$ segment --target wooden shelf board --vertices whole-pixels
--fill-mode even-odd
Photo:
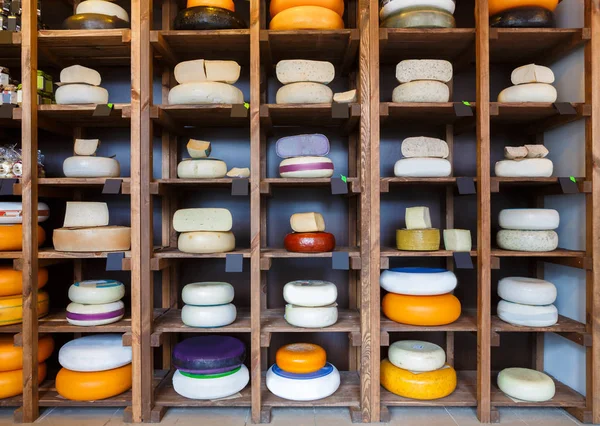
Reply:
[[[171,309],[167,310],[154,321],[154,332],[169,333],[247,333],[251,332],[250,313],[248,309],[237,309],[237,317],[235,322],[227,326],[215,328],[196,328],[186,326],[181,320],[181,309]]]
[[[293,187],[330,187],[331,183],[331,178],[316,178],[312,179],[298,178],[266,178],[261,180],[261,194],[270,194],[272,187],[284,188]],[[348,189],[349,194],[356,194],[361,192],[359,178],[353,177],[347,177]]]
[[[130,121],[126,114],[127,107],[130,110],[129,104],[114,104],[113,110],[110,116],[104,117],[92,117],[97,105],[93,104],[79,105],[38,105],[38,115],[44,124],[39,126],[45,130],[61,132],[74,127],[129,127]],[[15,108],[13,114],[13,118],[17,120],[22,120],[22,112],[21,108]]]
[[[571,103],[577,113],[572,115],[559,115],[558,110],[555,108],[553,103],[508,103],[490,102],[490,118],[492,124],[502,123],[527,124],[528,126],[519,129],[520,132],[524,132],[529,134],[543,131],[578,120],[591,114],[591,110],[590,105],[581,103]]]
[[[563,249],[559,248],[553,251],[545,252],[537,252],[515,251],[505,250],[494,248],[492,248],[491,252],[491,256],[504,257],[565,257],[582,258],[586,257],[586,253],[583,251],[579,251]]]
[[[22,395],[18,395],[13,397],[0,399],[0,407],[4,408],[11,407],[18,407],[22,406]]]
[[[22,38],[20,32],[11,32],[10,36],[3,34],[8,34],[8,32],[3,32],[2,40],[0,40],[0,63],[10,68],[15,67],[20,68],[21,60],[21,42]]]
[[[462,123],[462,127],[474,123],[474,117],[457,117],[454,107],[454,103],[450,102],[444,103],[404,103],[382,102],[380,105],[380,111],[381,123],[394,125],[418,122],[425,122],[431,125]],[[471,109],[475,112],[476,102],[470,102]]]
[[[349,112],[349,118],[334,118],[332,115],[333,109],[332,104],[266,104],[260,106],[261,125],[265,126],[267,129],[272,126],[303,126],[307,125],[316,126],[321,126],[342,127],[349,131],[355,128],[358,123],[360,116],[360,105],[357,103],[348,104]]]
[[[52,248],[39,248],[38,259],[100,259],[107,258],[109,252],[59,252]],[[124,251],[125,255],[125,258],[131,258],[131,251]]]
[[[115,323],[98,326],[87,327],[71,325],[66,319],[66,310],[63,311],[52,313],[40,319],[38,329],[40,333],[125,333],[131,331],[131,318],[125,318]]]
[[[207,127],[249,127],[249,114],[245,117],[232,117],[232,113],[234,106],[230,104],[188,105],[174,105],[162,104],[152,106],[150,111],[151,119],[161,126],[168,130],[181,133],[189,129]]]
[[[463,313],[459,319],[453,323],[441,326],[417,326],[397,323],[385,317],[385,315],[381,312],[381,331],[390,333],[393,332],[444,332],[453,331],[458,332],[477,331],[477,317],[475,313]]]
[[[317,328],[313,329],[296,327],[287,323],[284,317],[284,309],[267,309],[262,311],[261,320],[261,332],[272,333],[312,333],[316,332],[321,333],[350,332],[360,332],[360,313],[356,310],[338,309],[338,321],[334,325],[324,328]]]
[[[22,258],[22,252],[20,251],[0,251],[0,259],[18,259]]]
[[[493,188],[496,187],[498,192],[504,188],[509,189],[516,189],[520,190],[524,187],[531,187],[537,190],[545,190],[548,195],[561,193],[559,177],[533,177],[529,178],[525,177],[491,177],[492,192],[495,192]],[[576,178],[580,193],[590,193],[592,189],[592,185],[590,181],[586,181],[586,177],[578,177]]]
[[[67,189],[73,190],[80,189],[96,189],[100,192],[107,179],[122,179],[121,194],[130,194],[130,178],[126,177],[126,178],[119,177],[117,178],[38,178],[39,189],[40,196],[47,197],[57,196],[64,197],[72,197],[72,192],[64,191]],[[22,195],[22,186],[20,182],[15,184],[14,189],[14,195]]]
[[[0,326],[0,334],[5,333],[9,333],[13,334],[20,333],[22,329],[22,324],[20,323],[18,324],[14,324],[2,326]]]
[[[154,255],[155,258],[172,259],[198,259],[202,258],[207,259],[226,258],[227,254],[242,254],[244,258],[250,258],[250,249],[241,249],[225,253],[215,253],[201,254],[185,253],[180,251],[176,248],[159,248],[155,250]]]
[[[302,253],[290,252],[283,248],[266,248],[261,250],[261,256],[267,258],[332,258],[332,252],[318,253]],[[348,252],[350,257],[360,257],[360,250],[357,248],[340,247],[336,247],[335,252]]]
[[[95,401],[75,401],[66,399],[60,396],[56,390],[54,380],[46,380],[40,385],[39,392],[39,407],[58,407],[62,406],[67,407],[88,407],[92,406],[97,407],[125,407],[131,405],[132,397],[132,391],[130,390],[114,397]]]
[[[492,330],[496,332],[563,332],[586,333],[586,325],[567,317],[560,315],[557,324],[549,327],[529,327],[513,325],[505,322],[496,316],[492,316]]]
[[[543,402],[536,402],[516,401],[504,394],[497,386],[497,374],[493,374],[491,382],[491,405],[494,407],[586,407],[586,402],[585,397],[561,382],[553,378],[556,389],[555,395],[551,400]]]
[[[381,257],[453,257],[455,252],[446,250],[428,251],[401,251],[394,248],[382,247],[380,251]],[[471,250],[469,254],[473,257],[478,255],[476,250]]]

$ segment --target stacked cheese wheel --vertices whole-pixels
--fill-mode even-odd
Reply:
[[[316,280],[300,280],[287,283],[284,287],[283,293],[284,299],[287,304],[285,308],[285,320],[290,324],[294,326],[306,328],[322,328],[330,326],[336,323],[338,318],[338,310],[336,302],[337,298],[337,288],[334,283]]]
[[[335,248],[335,238],[333,234],[325,232],[325,223],[321,214],[314,212],[309,212],[305,213],[297,213],[292,215],[290,221],[291,226],[294,232],[286,235],[284,239],[284,245],[286,249],[291,252],[312,253],[332,252]]]
[[[233,0],[187,0],[187,7],[179,12],[174,21],[174,30],[208,30],[231,29],[243,29],[248,27],[243,19],[235,12],[235,5]]]
[[[18,251],[22,250],[22,244],[23,230],[22,226],[23,210],[22,202],[0,202],[0,251]],[[49,207],[44,203],[38,202],[38,222],[43,222],[47,220],[49,216]],[[38,225],[38,245],[42,245],[45,240],[45,231]],[[0,296],[2,291],[0,289]]]
[[[544,373],[535,370],[523,368],[506,368],[499,373],[497,379],[498,388],[508,396],[522,401],[535,402],[542,402],[550,400],[555,396],[555,384],[552,378]]]
[[[55,229],[53,235],[53,241],[55,250],[63,252],[104,252],[129,250],[131,245],[131,228],[122,226],[108,226],[109,220],[109,213],[107,204],[103,202],[67,202],[65,217],[63,228]]]
[[[125,311],[125,305],[121,300],[125,294],[125,288],[122,283],[114,280],[89,280],[75,283],[69,288],[68,296],[72,303],[67,306],[67,321],[72,324],[78,326],[96,326],[110,324],[118,321],[123,318]]]
[[[220,208],[194,208],[190,209],[184,209],[176,211],[173,218],[173,226],[176,232],[180,232],[178,240],[178,248],[181,252],[190,253],[220,253],[233,251],[235,248],[235,235],[231,232],[232,226],[232,216],[229,210]]]
[[[433,103],[448,102],[450,98],[450,91],[447,83],[453,78],[453,68],[450,62],[443,60],[404,60],[397,64],[396,71],[396,78],[401,84],[394,89],[392,96],[392,101],[398,103],[416,102],[423,103]]]
[[[271,0],[270,5],[270,11],[271,19],[269,28],[272,30],[327,30],[344,29],[344,24],[343,18],[344,12],[344,0]]]
[[[455,390],[457,383],[456,370],[446,363],[446,355],[443,349],[438,345],[422,341],[408,340],[395,342],[389,347],[388,358],[382,361],[380,372],[382,386],[389,391],[402,397],[420,400],[430,400],[442,398],[449,395]]]
[[[269,368],[266,375],[266,385],[270,392],[281,398],[296,401],[312,401],[325,398],[335,393],[340,385],[340,375],[336,367],[326,361],[326,351],[318,345],[306,343],[296,343],[281,347],[276,354],[276,363]]]
[[[555,250],[558,245],[558,235],[554,230],[558,228],[560,221],[559,213],[555,210],[549,209],[505,209],[500,212],[499,217],[499,224],[502,229],[497,234],[497,244],[501,249],[517,251],[538,252],[546,252]]]
[[[403,158],[397,161],[394,166],[394,175],[398,177],[446,177],[451,175],[452,171],[451,163],[446,159],[449,155],[449,149],[447,144],[444,140],[428,137],[410,137],[403,140],[401,147]]]
[[[453,14],[455,10],[455,0],[381,0],[380,10],[381,28],[454,28],[456,25]]]
[[[126,10],[115,3],[110,1],[96,0],[87,0],[78,4],[74,15],[66,19],[63,24],[63,28],[72,30],[85,29],[93,30],[104,29],[129,28],[129,16]]]
[[[100,140],[96,139],[76,139],[74,146],[74,151],[75,155],[66,159],[63,164],[63,172],[66,177],[85,178],[92,178],[115,177],[120,176],[120,163],[114,158],[96,156],[96,152],[100,144]]]
[[[279,139],[276,144],[276,152],[279,157],[284,159],[279,166],[279,172],[281,177],[286,178],[327,178],[332,176],[334,171],[334,166],[332,160],[325,156],[329,151],[330,147],[328,138],[324,135],[320,134],[304,134],[300,135],[286,137]]]
[[[498,96],[498,102],[509,103],[531,102],[542,103],[554,103],[557,99],[557,92],[552,84],[555,79],[553,72],[550,68],[534,64],[530,64],[514,69],[511,75],[512,86],[502,90]]]
[[[233,337],[212,335],[186,339],[175,346],[172,356],[173,366],[177,369],[173,377],[173,388],[179,394],[190,399],[209,400],[227,397],[235,394],[245,388],[249,381],[249,372],[244,363],[246,352],[244,344],[239,340]]]
[[[186,285],[182,291],[182,299],[185,304],[181,313],[183,323],[190,327],[212,328],[217,327],[222,327],[230,324],[235,321],[237,313],[235,305],[231,303],[234,297],[234,289],[231,284],[223,282],[200,282]]]
[[[505,147],[504,152],[506,159],[496,163],[495,168],[495,174],[499,177],[550,177],[553,173],[553,164],[551,160],[545,158],[549,153],[548,149],[542,145],[526,145],[518,147]]]
[[[555,27],[555,19],[554,12],[560,0],[489,0],[490,27],[495,27],[518,28],[551,28]]]
[[[227,172],[227,166],[225,162],[221,160],[213,158],[208,158],[212,151],[210,142],[190,139],[187,145],[187,150],[191,158],[185,159],[179,163],[177,170],[178,177],[185,179],[216,178],[224,178]]]
[[[547,327],[556,324],[558,320],[558,310],[553,304],[557,296],[557,290],[553,283],[540,279],[521,277],[508,277],[500,280],[498,284],[498,295],[502,298],[497,307],[497,314],[500,319],[508,323],[520,326],[539,327]]]
[[[384,271],[380,277],[380,286],[388,292],[384,297],[382,303],[382,310],[386,317],[395,322],[405,324],[420,326],[437,326],[449,324],[457,320],[461,313],[461,303],[451,292],[456,288],[457,280],[453,272],[444,269],[409,267],[407,268],[395,268]]]
[[[107,104],[109,97],[108,91],[104,88],[100,87],[101,81],[101,76],[96,70],[78,65],[73,66],[63,69],[60,74],[61,83],[55,94],[56,104]],[[111,4],[113,3],[95,0],[89,0],[80,4],[91,3],[106,3]]]
[[[409,251],[434,251],[439,250],[440,242],[440,233],[439,229],[432,228],[429,209],[428,207],[414,207],[406,209],[405,218],[406,228],[396,230],[396,244],[398,250]]]
[[[332,63],[324,61],[300,60],[282,60],[277,63],[276,68],[276,76],[279,82],[285,85],[276,92],[276,104],[331,104],[333,100],[333,91],[326,85],[332,82],[336,74]]]

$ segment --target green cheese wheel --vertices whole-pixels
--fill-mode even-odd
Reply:
[[[406,9],[385,19],[381,24],[381,28],[454,28],[456,25],[453,15],[445,11],[439,9],[418,7],[420,8],[417,8]]]
[[[63,23],[63,28],[70,30],[82,30],[113,29],[130,28],[130,23],[113,16],[99,14],[87,13],[85,14],[80,14],[74,15],[66,19]]]
[[[554,14],[553,12],[541,7],[525,7],[521,8],[512,9],[496,14],[490,18],[490,27],[513,28],[554,28],[556,24]]]
[[[174,21],[174,30],[207,30],[230,29],[244,29],[248,28],[245,22],[234,12],[222,8],[207,6],[198,6],[185,9],[179,12]]]

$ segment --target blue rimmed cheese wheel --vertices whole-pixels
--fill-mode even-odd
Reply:
[[[249,382],[249,372],[245,364],[231,371],[222,373],[202,375],[183,372],[177,370],[173,376],[173,387],[176,392],[185,398],[201,400],[209,400],[227,397],[237,393],[244,389]]]
[[[305,307],[287,304],[285,308],[285,312],[284,319],[290,324],[297,327],[308,328],[322,328],[330,326],[336,323],[338,318],[338,311],[337,304],[332,304],[327,306],[315,307]]]
[[[498,303],[497,310],[497,314],[500,319],[508,323],[519,326],[540,327],[548,327],[557,323],[558,319],[558,309],[553,305],[536,306],[514,303],[502,300]]]
[[[285,372],[275,364],[268,369],[266,376],[266,385],[270,392],[279,397],[284,399],[296,401],[311,401],[325,398],[335,393],[340,385],[340,375],[336,367],[328,362],[325,366],[316,372],[305,374],[297,374]]]
[[[288,158],[282,161],[279,166],[279,172],[281,177],[286,178],[321,178],[332,177],[334,170],[334,166],[332,160],[326,157],[306,156],[308,157],[296,157]]]
[[[442,368],[446,361],[446,355],[443,349],[439,346],[430,342],[411,340],[400,341],[396,342],[389,346],[388,357],[390,362],[397,367],[415,372],[424,372],[433,371]]]
[[[110,370],[124,366],[132,362],[132,348],[123,346],[121,334],[99,334],[82,337],[71,341],[65,344],[59,351],[59,363],[63,367],[73,371],[86,372],[93,372]]]
[[[497,234],[496,238],[498,246],[502,249],[516,251],[539,252],[546,252],[555,250],[558,246],[558,234],[554,231],[533,231],[511,230],[500,230]]]
[[[504,229],[521,230],[553,230],[558,228],[560,223],[560,217],[558,211],[551,209],[502,209],[499,214],[499,226]]]
[[[207,335],[189,338],[179,343],[174,347],[172,355],[173,366],[183,372],[195,374],[216,374],[234,370],[242,365],[246,356],[246,349],[244,343],[238,339],[230,336]]]
[[[335,303],[337,299],[337,288],[335,284],[327,281],[313,280],[298,280],[287,283],[284,287],[283,292],[284,299],[287,303],[298,306],[309,307],[316,307],[329,305]]]
[[[407,268],[392,268],[381,273],[380,280],[380,284],[382,288],[389,292],[407,295],[437,295],[449,293],[455,289],[457,284],[457,279],[454,273],[445,269],[434,268],[405,267]]]
[[[544,373],[535,370],[523,368],[508,368],[503,370],[498,374],[497,383],[500,390],[509,396],[523,401],[536,402],[542,402],[550,400],[555,396],[555,385],[553,379]]]
[[[186,325],[190,327],[210,328],[226,326],[234,322],[236,318],[237,313],[235,305],[230,303],[228,304],[209,306],[204,306],[184,305],[181,312],[182,322]]]
[[[0,224],[18,224],[22,223],[23,213],[23,209],[22,202],[0,202]],[[38,202],[38,223],[46,221],[48,218],[50,213],[48,205],[42,202]]]
[[[420,8],[430,8],[444,11],[453,14],[455,10],[455,4],[453,0],[383,0],[381,4],[379,15],[382,21],[393,15],[408,9],[412,10],[416,10]]]
[[[231,284],[224,282],[199,282],[188,284],[182,289],[182,299],[185,304],[199,306],[223,305],[232,302],[234,298],[234,288]]]
[[[78,326],[97,326],[109,324],[116,322],[122,319],[125,312],[124,303],[120,301],[104,304],[87,305],[76,303],[70,303],[66,308],[67,313],[66,318],[69,323]]]
[[[68,294],[69,299],[74,303],[95,305],[115,302],[121,300],[125,294],[125,286],[121,282],[114,280],[87,280],[85,281],[77,282],[70,286]]]
[[[545,280],[525,277],[507,277],[501,279],[498,283],[497,294],[504,300],[510,302],[528,305],[549,305],[555,302],[557,295],[557,290],[554,284]]]

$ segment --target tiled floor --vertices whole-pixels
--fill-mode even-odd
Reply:
[[[479,425],[473,409],[467,408],[436,408],[432,409],[422,408],[391,408],[392,418],[388,426],[470,426]],[[172,409],[167,412],[161,424],[169,426],[242,426],[251,424],[248,409],[216,409]],[[102,408],[92,409],[64,408],[56,408],[44,410],[36,423],[48,426],[123,426],[123,410]],[[347,409],[335,409],[273,409],[271,426],[352,426]],[[582,425],[561,409],[507,409],[500,409],[501,425],[512,426],[567,426]],[[0,409],[0,426],[12,424],[13,409]]]

